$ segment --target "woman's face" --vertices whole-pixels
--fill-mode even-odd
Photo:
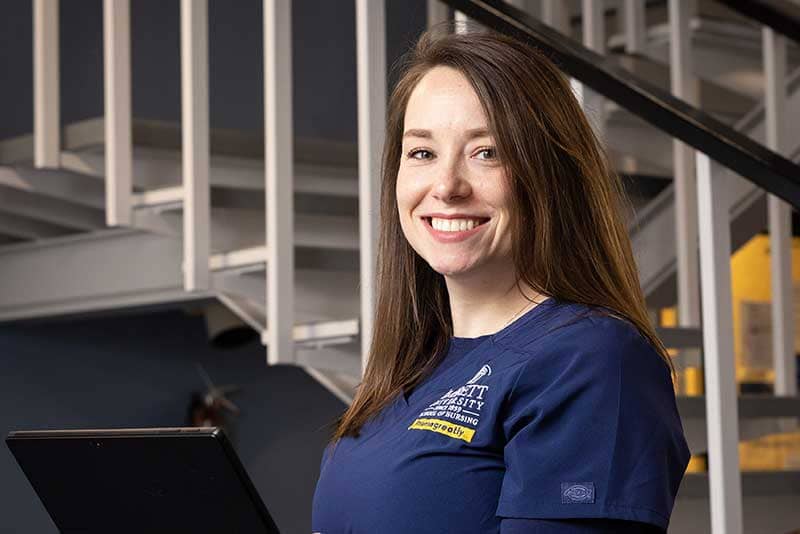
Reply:
[[[494,141],[488,131],[488,122],[477,95],[468,81],[460,72],[450,67],[438,66],[427,72],[412,91],[405,111],[401,158],[396,185],[397,202],[402,230],[413,249],[438,273],[451,277],[493,276],[512,268],[511,247],[512,237],[509,230],[511,200],[504,168],[498,159]]]

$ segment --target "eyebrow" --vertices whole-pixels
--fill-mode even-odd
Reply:
[[[410,137],[414,137],[430,139],[433,136],[430,130],[420,129],[409,129],[403,134],[403,138]],[[467,130],[466,135],[468,139],[483,137],[490,137],[491,135],[490,131],[486,128],[481,127],[473,129]]]

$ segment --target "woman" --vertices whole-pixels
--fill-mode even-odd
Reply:
[[[689,455],[675,401],[670,360],[648,319],[621,210],[622,190],[564,77],[550,61],[533,48],[497,33],[471,30],[465,33],[424,33],[408,56],[389,103],[383,165],[376,321],[369,362],[354,401],[341,418],[323,458],[313,506],[312,530],[321,533],[401,533],[664,532]]]

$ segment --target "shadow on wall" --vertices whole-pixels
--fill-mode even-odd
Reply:
[[[31,429],[184,426],[192,393],[206,387],[196,367],[200,362],[216,384],[237,384],[243,388],[234,398],[242,413],[232,421],[235,446],[249,474],[282,531],[289,532],[310,532],[311,502],[329,425],[346,407],[301,369],[293,366],[266,367],[265,348],[256,341],[236,349],[218,350],[209,345],[204,318],[177,311],[161,311],[147,314],[0,326],[0,431],[4,437],[12,430]],[[37,532],[57,532],[55,527],[5,444],[0,452],[0,533]]]

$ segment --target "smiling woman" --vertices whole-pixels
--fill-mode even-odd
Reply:
[[[663,532],[667,527],[675,496],[690,457],[673,394],[671,361],[649,322],[623,217],[624,198],[617,178],[562,73],[536,49],[502,35],[472,28],[454,34],[440,27],[425,33],[404,60],[402,75],[390,98],[383,160],[376,316],[367,369],[354,401],[339,420],[323,459],[312,512],[312,527],[323,534],[349,533],[500,532],[504,534],[540,532]]]

